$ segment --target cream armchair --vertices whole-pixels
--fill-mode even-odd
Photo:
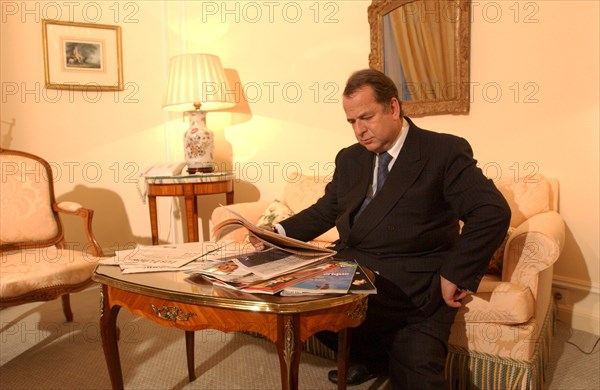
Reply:
[[[511,224],[505,242],[490,261],[490,271],[483,279],[478,291],[465,299],[453,325],[449,343],[449,351],[446,366],[446,375],[453,388],[506,389],[537,389],[543,387],[543,371],[548,358],[554,314],[552,307],[551,294],[553,265],[559,256],[564,244],[564,224],[558,212],[558,181],[538,174],[520,180],[508,179],[496,182],[497,187],[508,201],[512,212]],[[314,203],[323,194],[326,183],[325,178],[300,176],[289,181],[284,188],[283,196],[277,200],[235,204],[230,207],[259,225],[274,223],[298,212]],[[323,356],[333,357],[333,353],[311,338],[305,349]],[[336,230],[331,230],[312,242],[318,245],[327,245],[338,238]],[[229,217],[227,210],[219,206],[212,214],[212,224]],[[247,233],[239,228],[227,237],[240,242],[246,240]]]
[[[50,165],[40,157],[28,153],[0,148],[0,307],[12,306],[35,301],[46,301],[61,297],[66,321],[73,321],[73,315],[71,310],[69,294],[83,289],[92,284],[91,276],[98,260],[102,255],[102,250],[95,240],[92,230],[92,221],[93,211],[73,202],[56,203],[53,185],[54,181]],[[59,214],[79,216],[82,220],[88,243],[88,248],[75,248],[74,244],[65,242],[63,228]]]
[[[559,257],[564,245],[565,235],[564,223],[558,212],[559,182],[539,174],[518,180],[501,180],[495,184],[507,200],[512,210],[511,228],[503,250],[501,275],[486,275],[476,293],[465,299],[465,305],[459,310],[451,332],[446,370],[447,377],[455,388],[506,389],[544,389],[544,374],[550,351],[554,317],[553,303],[551,297],[553,265]]]

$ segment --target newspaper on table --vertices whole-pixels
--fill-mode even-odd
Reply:
[[[174,244],[151,246],[143,246],[139,245],[131,249],[117,251],[114,257],[103,259],[98,263],[108,265],[118,265],[124,273],[158,272],[169,271],[177,271],[184,270],[187,265],[198,260],[209,260],[216,259],[228,246],[232,245],[232,241],[224,241],[220,242],[213,242]]]
[[[236,257],[234,261],[242,269],[252,273],[258,276],[264,280],[273,278],[290,272],[318,262],[331,256],[330,254],[310,255],[304,255],[291,253],[275,248],[271,248],[264,251],[250,253]]]
[[[327,261],[304,267],[286,274],[281,275],[256,283],[232,282],[227,282],[220,280],[215,280],[213,284],[224,287],[230,288],[248,293],[259,294],[268,294],[273,295],[279,293],[287,287],[293,285],[306,279],[327,271],[338,266],[337,262]]]
[[[249,283],[262,281],[262,279],[241,268],[232,260],[215,261],[197,264],[186,269],[185,272],[189,274],[198,274],[206,276],[209,280],[220,280],[233,283]]]
[[[201,264],[196,264],[186,269],[185,272],[192,274],[196,273],[205,275],[211,278],[226,282],[250,284],[264,281],[299,270],[311,265],[315,265],[330,257],[330,255],[319,255],[313,256],[303,255],[299,255],[287,252],[275,248],[271,248],[264,251],[255,251],[247,252],[241,251],[237,254],[225,256],[217,262]]]

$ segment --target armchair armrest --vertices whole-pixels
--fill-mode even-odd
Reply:
[[[503,275],[502,280],[516,284],[529,287],[535,297],[537,292],[537,277],[540,272],[552,266],[559,256],[564,246],[565,236],[565,228],[563,220],[557,212],[549,211],[533,216],[518,226],[507,242],[503,262]]]
[[[241,203],[237,203],[230,205],[217,207],[212,213],[211,218],[212,227],[222,221],[234,217],[227,209],[230,209],[240,214],[252,223],[256,223],[269,204],[271,203],[266,200],[260,200],[260,201]],[[243,242],[247,235],[246,229],[240,228],[227,235],[225,238],[233,240],[237,242]],[[214,241],[214,235],[211,226],[210,238]]]
[[[534,315],[535,300],[529,287],[508,282],[499,282],[491,292],[478,292],[468,296],[463,299],[463,306],[459,309],[458,316],[464,317],[464,321],[469,322],[497,323],[502,324],[519,324],[527,322]]]
[[[103,257],[103,252],[96,240],[93,233],[92,224],[94,210],[82,207],[80,204],[73,202],[61,202],[53,205],[54,211],[65,214],[78,216],[82,219],[87,240],[91,247],[92,254],[97,257]]]

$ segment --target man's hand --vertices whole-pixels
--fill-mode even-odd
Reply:
[[[264,242],[259,239],[251,233],[249,235],[249,241],[254,247],[256,251],[262,251],[266,249]],[[273,226],[263,225],[264,226],[259,226],[259,228],[270,231],[274,233],[278,233],[277,229]]]
[[[457,285],[440,275],[441,286],[441,290],[442,296],[444,300],[449,307],[458,308],[463,304],[459,301],[463,298],[468,294],[460,289],[459,289]]]
[[[254,247],[256,251],[262,251],[266,249],[266,248],[263,242],[257,238],[252,234],[249,234],[249,241]]]

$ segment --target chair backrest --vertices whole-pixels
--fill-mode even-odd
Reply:
[[[553,178],[548,178],[541,174],[537,174],[517,179],[511,178],[502,179],[496,182],[496,186],[505,198],[510,206],[512,214],[510,226],[515,228],[532,216],[547,211],[558,211],[559,181]]]
[[[17,249],[49,247],[63,241],[63,229],[58,214],[54,209],[55,201],[52,170],[48,162],[37,156],[24,152],[0,148],[0,252]]]

